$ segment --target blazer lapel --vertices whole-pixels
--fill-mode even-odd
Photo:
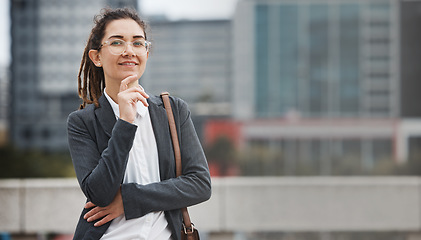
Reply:
[[[148,99],[149,107],[148,107],[157,145],[159,161],[160,175],[161,181],[169,178],[175,177],[174,157],[173,154],[169,128],[168,120],[165,109],[163,106],[163,103],[160,97],[150,97]],[[174,171],[171,171],[172,168]]]
[[[154,97],[156,96],[148,98],[149,107],[148,108],[156,141],[158,150],[160,177],[163,180],[175,177],[175,166],[172,142],[171,139],[167,115],[162,101],[160,97]],[[105,132],[108,137],[111,137],[111,133],[116,121],[114,113],[111,106],[105,96],[103,94],[99,99],[100,106],[95,109],[95,114]]]
[[[98,100],[100,105],[99,107],[95,109],[95,113],[99,122],[104,130],[108,137],[111,137],[111,133],[114,126],[116,122],[116,118],[114,113],[110,104],[104,95],[102,95]]]

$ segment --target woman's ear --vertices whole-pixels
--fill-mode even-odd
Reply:
[[[99,67],[103,67],[102,66],[100,59],[100,56],[98,50],[90,50],[88,55],[91,60],[95,65],[95,66]]]

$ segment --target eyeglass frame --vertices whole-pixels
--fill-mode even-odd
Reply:
[[[122,39],[116,39],[114,40],[108,40],[104,42],[98,47],[98,51],[102,49],[104,46],[108,46],[110,47],[111,42],[117,40],[123,42],[124,42],[125,46],[123,51],[122,52],[118,54],[114,54],[111,50],[109,50],[111,54],[116,55],[120,55],[124,53],[127,49],[127,47],[130,43],[132,46],[132,48],[137,48],[133,46],[133,43],[140,40],[140,39],[135,40],[130,42],[125,41]],[[145,54],[140,55],[142,56],[148,53],[152,44],[151,43],[150,41],[145,40],[145,44],[144,46],[146,50]]]

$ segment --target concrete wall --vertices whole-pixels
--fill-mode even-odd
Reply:
[[[421,231],[421,225],[421,178],[413,177],[341,177],[259,178],[213,178],[213,193],[210,201],[189,208],[193,222],[203,231],[219,232],[246,231]],[[60,233],[72,233],[84,204],[85,199],[78,186],[76,179],[29,179],[25,180],[0,180],[0,230],[15,233],[53,232]]]

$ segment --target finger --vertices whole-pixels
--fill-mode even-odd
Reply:
[[[95,227],[97,227],[101,226],[106,223],[113,220],[116,217],[112,217],[110,213],[109,215],[106,216],[99,221],[94,224]]]
[[[149,105],[147,101],[147,97],[150,97],[148,96],[146,97],[141,94],[140,97],[138,94],[136,100],[139,101],[141,101],[144,106],[146,107],[150,106]]]
[[[148,98],[149,98],[149,96],[144,90],[141,86],[137,86],[132,88],[127,89],[126,93],[127,92],[128,93],[132,92],[136,92],[140,93],[143,97]]]
[[[141,86],[140,86],[138,87],[137,88],[137,89],[133,90],[139,93],[140,93],[141,96],[136,99],[137,100],[142,102],[145,107],[148,107],[149,105],[147,101],[147,98],[149,98],[149,95],[145,92]]]
[[[148,107],[149,105],[146,98],[139,92],[139,89],[136,90],[131,90],[129,91],[133,91],[128,93],[124,96],[125,102],[127,102],[131,104],[135,103],[139,101],[141,101],[145,107]]]
[[[149,106],[149,105],[146,98],[141,98],[140,100],[146,108],[147,107]]]
[[[142,87],[139,85],[141,95],[146,98],[149,98],[149,95],[144,91],[143,87]]]
[[[89,211],[84,215],[84,219],[87,219],[92,216],[101,211],[103,209],[100,207],[96,207],[94,208]]]
[[[144,98],[149,98],[149,96],[140,85],[139,85],[135,87],[127,88],[128,89],[124,90],[124,93],[137,92],[141,94]],[[122,87],[123,90],[126,87]],[[122,92],[121,90],[120,93]]]
[[[137,89],[136,92],[135,99],[134,97],[135,102],[140,101],[142,102],[145,107],[148,107],[149,105],[147,101],[147,98],[149,98],[149,94],[148,96],[144,91],[140,91],[140,89]]]
[[[85,204],[84,208],[88,209],[89,208],[90,208],[97,206],[91,202],[89,202]]]
[[[105,210],[101,211],[100,211],[86,219],[89,222],[95,221],[102,218],[108,214],[109,214],[109,212]]]
[[[135,81],[137,81],[138,80],[137,75],[132,75],[128,77],[127,77],[121,81],[120,88],[120,92],[127,90],[129,85]]]

